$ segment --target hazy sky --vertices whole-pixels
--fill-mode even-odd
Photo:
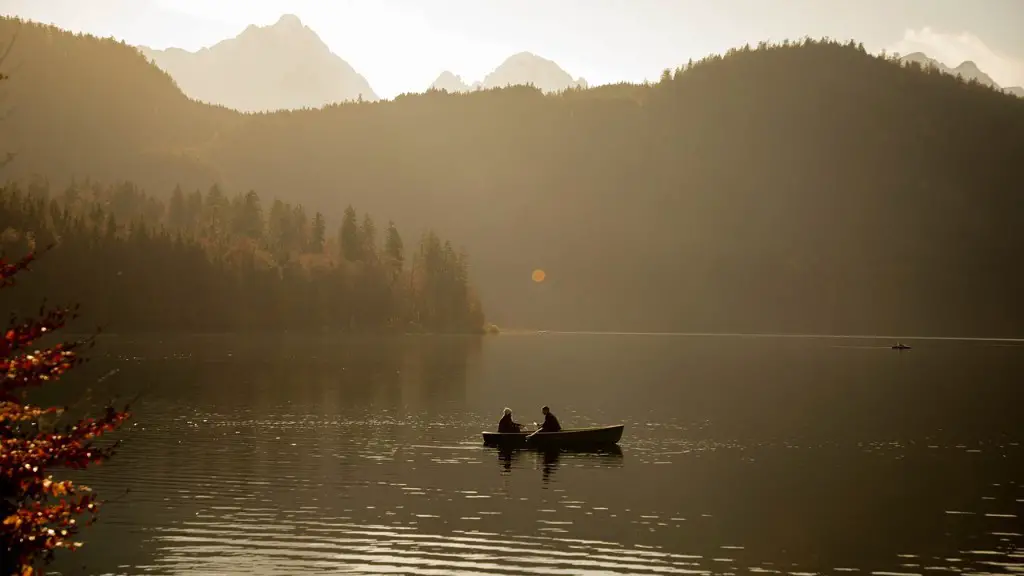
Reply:
[[[575,77],[582,76],[592,84],[656,79],[661,69],[750,41],[827,36],[862,41],[869,50],[922,51],[950,66],[971,59],[1003,86],[1024,84],[1024,0],[339,0],[0,0],[0,12],[155,48],[174,46],[194,50],[238,34],[249,24],[269,25],[286,13],[296,14],[338,54],[365,76],[378,94],[387,98],[406,91],[422,91],[446,68],[470,81],[480,79],[513,52],[530,51],[555,61]]]

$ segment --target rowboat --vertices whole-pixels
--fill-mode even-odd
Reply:
[[[910,350],[911,346],[904,345],[904,344],[899,343],[897,344],[892,346],[891,348],[895,350]]]
[[[569,429],[564,429],[558,432],[541,432],[534,434],[530,432],[507,433],[489,432],[482,432],[484,445],[509,447],[518,446],[556,447],[583,447],[609,445],[614,445],[621,439],[625,425]]]

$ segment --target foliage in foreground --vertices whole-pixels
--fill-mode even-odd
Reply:
[[[93,340],[59,343],[45,349],[33,349],[37,341],[63,326],[76,315],[72,308],[43,308],[37,318],[20,319],[13,317],[0,343],[0,443],[0,574],[32,575],[40,564],[50,561],[57,549],[76,549],[83,544],[73,539],[81,524],[78,519],[85,514],[87,524],[94,521],[100,503],[89,488],[66,480],[55,480],[48,470],[54,468],[82,468],[107,460],[113,453],[118,444],[96,445],[95,440],[104,433],[119,428],[130,415],[127,409],[120,411],[108,406],[103,417],[83,419],[60,427],[58,420],[64,408],[34,406],[25,400],[27,390],[51,383],[83,361],[77,351]],[[14,263],[0,257],[0,288],[11,287],[17,274],[26,270],[35,257],[30,255]]]

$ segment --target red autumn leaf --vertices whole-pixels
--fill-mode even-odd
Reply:
[[[80,525],[76,518],[87,515],[86,525],[95,520],[100,504],[88,487],[54,479],[47,471],[54,468],[82,468],[102,462],[112,456],[118,444],[100,446],[94,443],[98,437],[121,426],[131,416],[127,410],[120,411],[108,407],[102,417],[82,419],[60,431],[46,431],[40,424],[43,416],[63,414],[62,407],[40,407],[23,403],[16,394],[16,390],[53,383],[84,360],[77,355],[78,347],[91,341],[57,344],[45,349],[32,349],[33,344],[43,336],[61,328],[77,314],[73,307],[40,310],[39,318],[13,321],[0,340],[0,568],[13,574],[30,575],[58,549],[77,549],[83,543],[72,540]],[[0,288],[11,286],[17,274],[28,269],[35,256],[29,255],[13,264],[0,257]]]

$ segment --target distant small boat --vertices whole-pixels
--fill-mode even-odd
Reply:
[[[891,348],[895,350],[910,350],[911,348],[910,346],[904,345],[902,343],[898,343],[894,345]]]
[[[489,432],[482,432],[484,444],[490,446],[501,446],[505,447],[520,446],[555,447],[588,447],[617,444],[621,438],[624,430],[624,425],[570,429],[564,429],[559,432],[540,432],[530,436],[532,432],[507,433]]]

